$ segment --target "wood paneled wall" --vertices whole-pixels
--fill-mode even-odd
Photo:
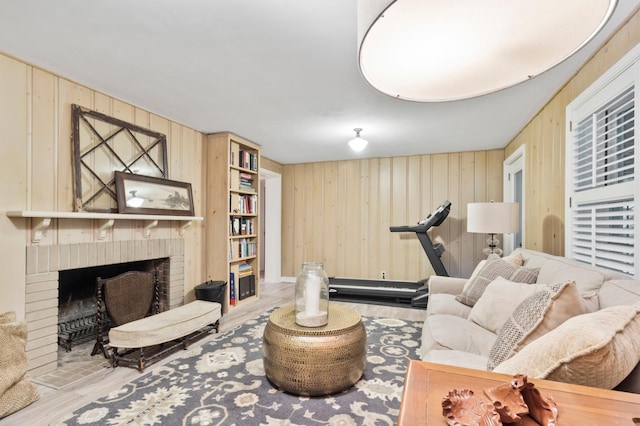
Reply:
[[[201,215],[203,203],[202,190],[202,147],[204,135],[197,131],[51,73],[29,65],[19,60],[0,54],[0,178],[2,182],[2,213],[0,217],[0,233],[4,236],[0,245],[0,269],[4,272],[0,286],[0,311],[15,310],[20,318],[24,314],[25,246],[31,245],[29,219],[9,219],[3,211],[12,210],[74,211],[71,104],[75,103],[167,135],[169,168],[169,178],[192,183],[196,215]],[[47,230],[39,245],[71,244],[96,241],[98,233],[94,222],[87,220],[56,220]],[[185,233],[185,281],[189,286],[187,293],[202,280],[203,266],[202,222],[195,222]],[[143,239],[143,222],[117,221],[112,230],[107,233],[107,241]],[[178,238],[178,224],[164,222],[152,230],[152,238]]]
[[[640,42],[640,11],[636,11],[632,18],[615,33],[582,68],[550,101],[530,122],[505,149],[506,158],[521,146],[525,145],[525,194],[526,206],[524,247],[564,256],[565,244],[565,151],[566,139],[565,134],[566,106],[629,51]]]
[[[283,173],[283,165],[270,159],[266,157],[261,157],[260,160],[260,168],[262,169],[266,169],[279,174],[282,175]]]
[[[444,243],[446,250],[442,260],[450,275],[468,277],[479,260],[484,257],[481,251],[485,245],[486,236],[466,233],[466,204],[475,201],[502,200],[503,150],[473,152],[283,165],[283,191],[282,276],[296,276],[303,261],[322,261],[329,276],[335,276],[378,279],[385,270],[387,279],[400,280],[416,280],[428,277],[433,270],[415,234],[391,233],[388,226],[415,224],[445,200],[452,201],[451,213],[444,223],[430,232],[432,241]]]

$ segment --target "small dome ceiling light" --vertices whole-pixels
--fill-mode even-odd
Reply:
[[[360,132],[362,131],[362,128],[353,128],[356,133],[356,134],[355,138],[354,138],[348,142],[349,145],[353,151],[358,152],[362,151],[367,145],[368,141],[364,139],[360,136]]]

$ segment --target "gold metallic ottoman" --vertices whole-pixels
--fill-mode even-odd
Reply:
[[[295,324],[295,310],[293,305],[283,307],[276,310],[271,314],[264,331],[262,348],[264,367],[268,380],[276,387],[290,393],[307,396],[320,396],[336,393],[352,386],[359,380],[364,371],[366,363],[366,332],[359,313],[351,308],[329,303],[328,324],[320,327],[303,327]]]

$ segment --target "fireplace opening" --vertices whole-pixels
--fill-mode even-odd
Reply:
[[[147,260],[59,271],[58,324],[58,345],[67,352],[71,351],[73,345],[83,343],[97,338],[98,331],[96,302],[95,295],[97,278],[109,278],[130,271],[153,271],[156,267],[162,272],[162,262],[168,261],[168,259]],[[110,326],[107,319],[104,332],[106,332]]]

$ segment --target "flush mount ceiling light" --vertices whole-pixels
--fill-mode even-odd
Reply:
[[[368,141],[364,139],[360,136],[360,132],[362,131],[362,128],[354,128],[355,133],[356,131],[356,137],[351,140],[348,143],[352,150],[358,152],[362,151],[367,145]]]
[[[366,80],[376,89],[388,95],[406,100],[428,102],[466,99],[498,91],[515,85],[544,72],[566,59],[590,41],[608,21],[616,5],[616,0],[521,0],[515,1],[493,0],[459,0],[453,1],[431,0],[358,0],[358,57],[361,70]]]

